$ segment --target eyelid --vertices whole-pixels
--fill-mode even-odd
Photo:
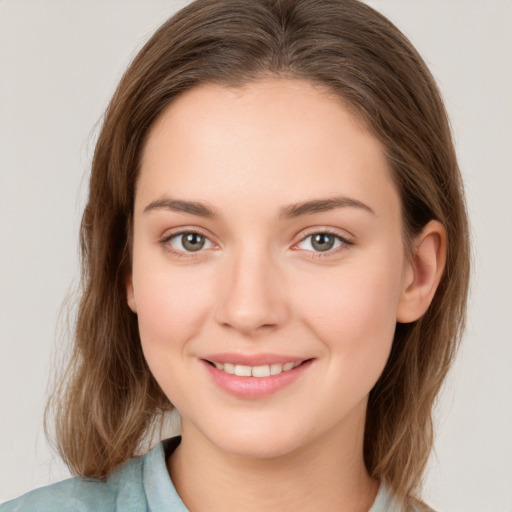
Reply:
[[[197,227],[180,226],[179,228],[175,228],[166,232],[163,236],[159,238],[158,243],[168,252],[178,257],[196,257],[208,250],[214,249],[220,247],[211,239],[213,238],[202,229]],[[184,251],[176,249],[169,243],[173,238],[185,235],[186,234],[198,234],[205,238],[213,246],[206,249],[202,248],[197,251]]]
[[[346,236],[334,228],[318,226],[320,227],[311,228],[302,233],[300,240],[293,245],[292,249],[309,253],[309,257],[318,258],[334,256],[345,250],[350,246],[354,245],[353,235]],[[341,245],[336,248],[323,251],[317,251],[297,248],[298,245],[314,234],[329,234],[341,241]]]
[[[212,240],[213,237],[203,229],[195,226],[180,226],[169,231],[158,240],[158,243],[167,251],[179,257],[198,257],[206,251],[213,249],[217,249],[221,246]],[[293,244],[292,249],[309,253],[309,256],[315,258],[327,257],[336,255],[341,251],[345,250],[350,246],[354,245],[353,235],[346,232],[348,236],[340,233],[336,228],[317,226],[319,227],[310,228],[301,234],[301,238]],[[206,249],[201,248],[197,251],[184,251],[175,249],[169,243],[173,238],[182,235],[194,233],[203,236],[213,246]],[[315,251],[303,249],[298,249],[298,245],[314,234],[329,234],[341,241],[341,246],[324,251]]]
[[[295,243],[295,245],[310,236],[314,234],[319,234],[323,233],[332,235],[337,237],[343,241],[348,244],[353,244],[355,237],[351,233],[344,230],[326,226],[316,226],[305,230],[301,233],[298,242]]]

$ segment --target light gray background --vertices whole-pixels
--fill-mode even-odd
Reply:
[[[0,0],[0,479],[0,502],[68,475],[62,464],[49,450],[42,431],[42,413],[61,303],[77,279],[77,229],[87,185],[87,174],[96,134],[96,125],[126,65],[158,25],[186,1],[156,0]],[[419,49],[438,80],[450,114],[466,187],[472,226],[475,259],[468,327],[461,353],[445,387],[438,412],[436,450],[428,469],[424,496],[438,511],[510,512],[512,508],[512,173],[512,2],[508,0],[375,0],[368,2],[393,20]]]

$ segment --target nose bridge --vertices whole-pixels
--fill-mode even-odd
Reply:
[[[225,263],[221,278],[222,283],[217,312],[217,321],[223,325],[228,326],[246,334],[254,334],[263,330],[275,329],[286,321],[288,310],[283,289],[280,285],[280,271],[278,263],[269,248],[264,248],[261,244],[249,243],[233,249],[232,253]]]

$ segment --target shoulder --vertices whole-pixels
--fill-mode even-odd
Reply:
[[[435,512],[433,509],[418,499],[411,497],[405,499],[405,504],[396,498],[385,483],[382,483],[380,487],[373,505],[369,512]]]
[[[102,510],[106,511],[115,510],[115,494],[109,489],[107,484],[103,482],[76,477],[34,490],[18,498],[8,502],[0,506],[1,512],[62,512],[66,511],[73,512],[83,512],[95,510]]]
[[[0,512],[114,512],[118,510],[146,511],[146,501],[142,486],[142,458],[135,458],[126,462],[110,475],[105,481],[76,477],[34,490],[16,499],[0,505]]]

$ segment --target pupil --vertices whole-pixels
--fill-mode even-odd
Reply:
[[[183,236],[183,246],[186,250],[191,251],[197,251],[201,249],[205,244],[205,240],[203,236],[199,234],[195,233],[189,233]]]
[[[334,244],[334,238],[332,235],[324,233],[320,233],[313,236],[312,241],[312,245],[316,250],[321,251],[326,251],[332,248]]]

